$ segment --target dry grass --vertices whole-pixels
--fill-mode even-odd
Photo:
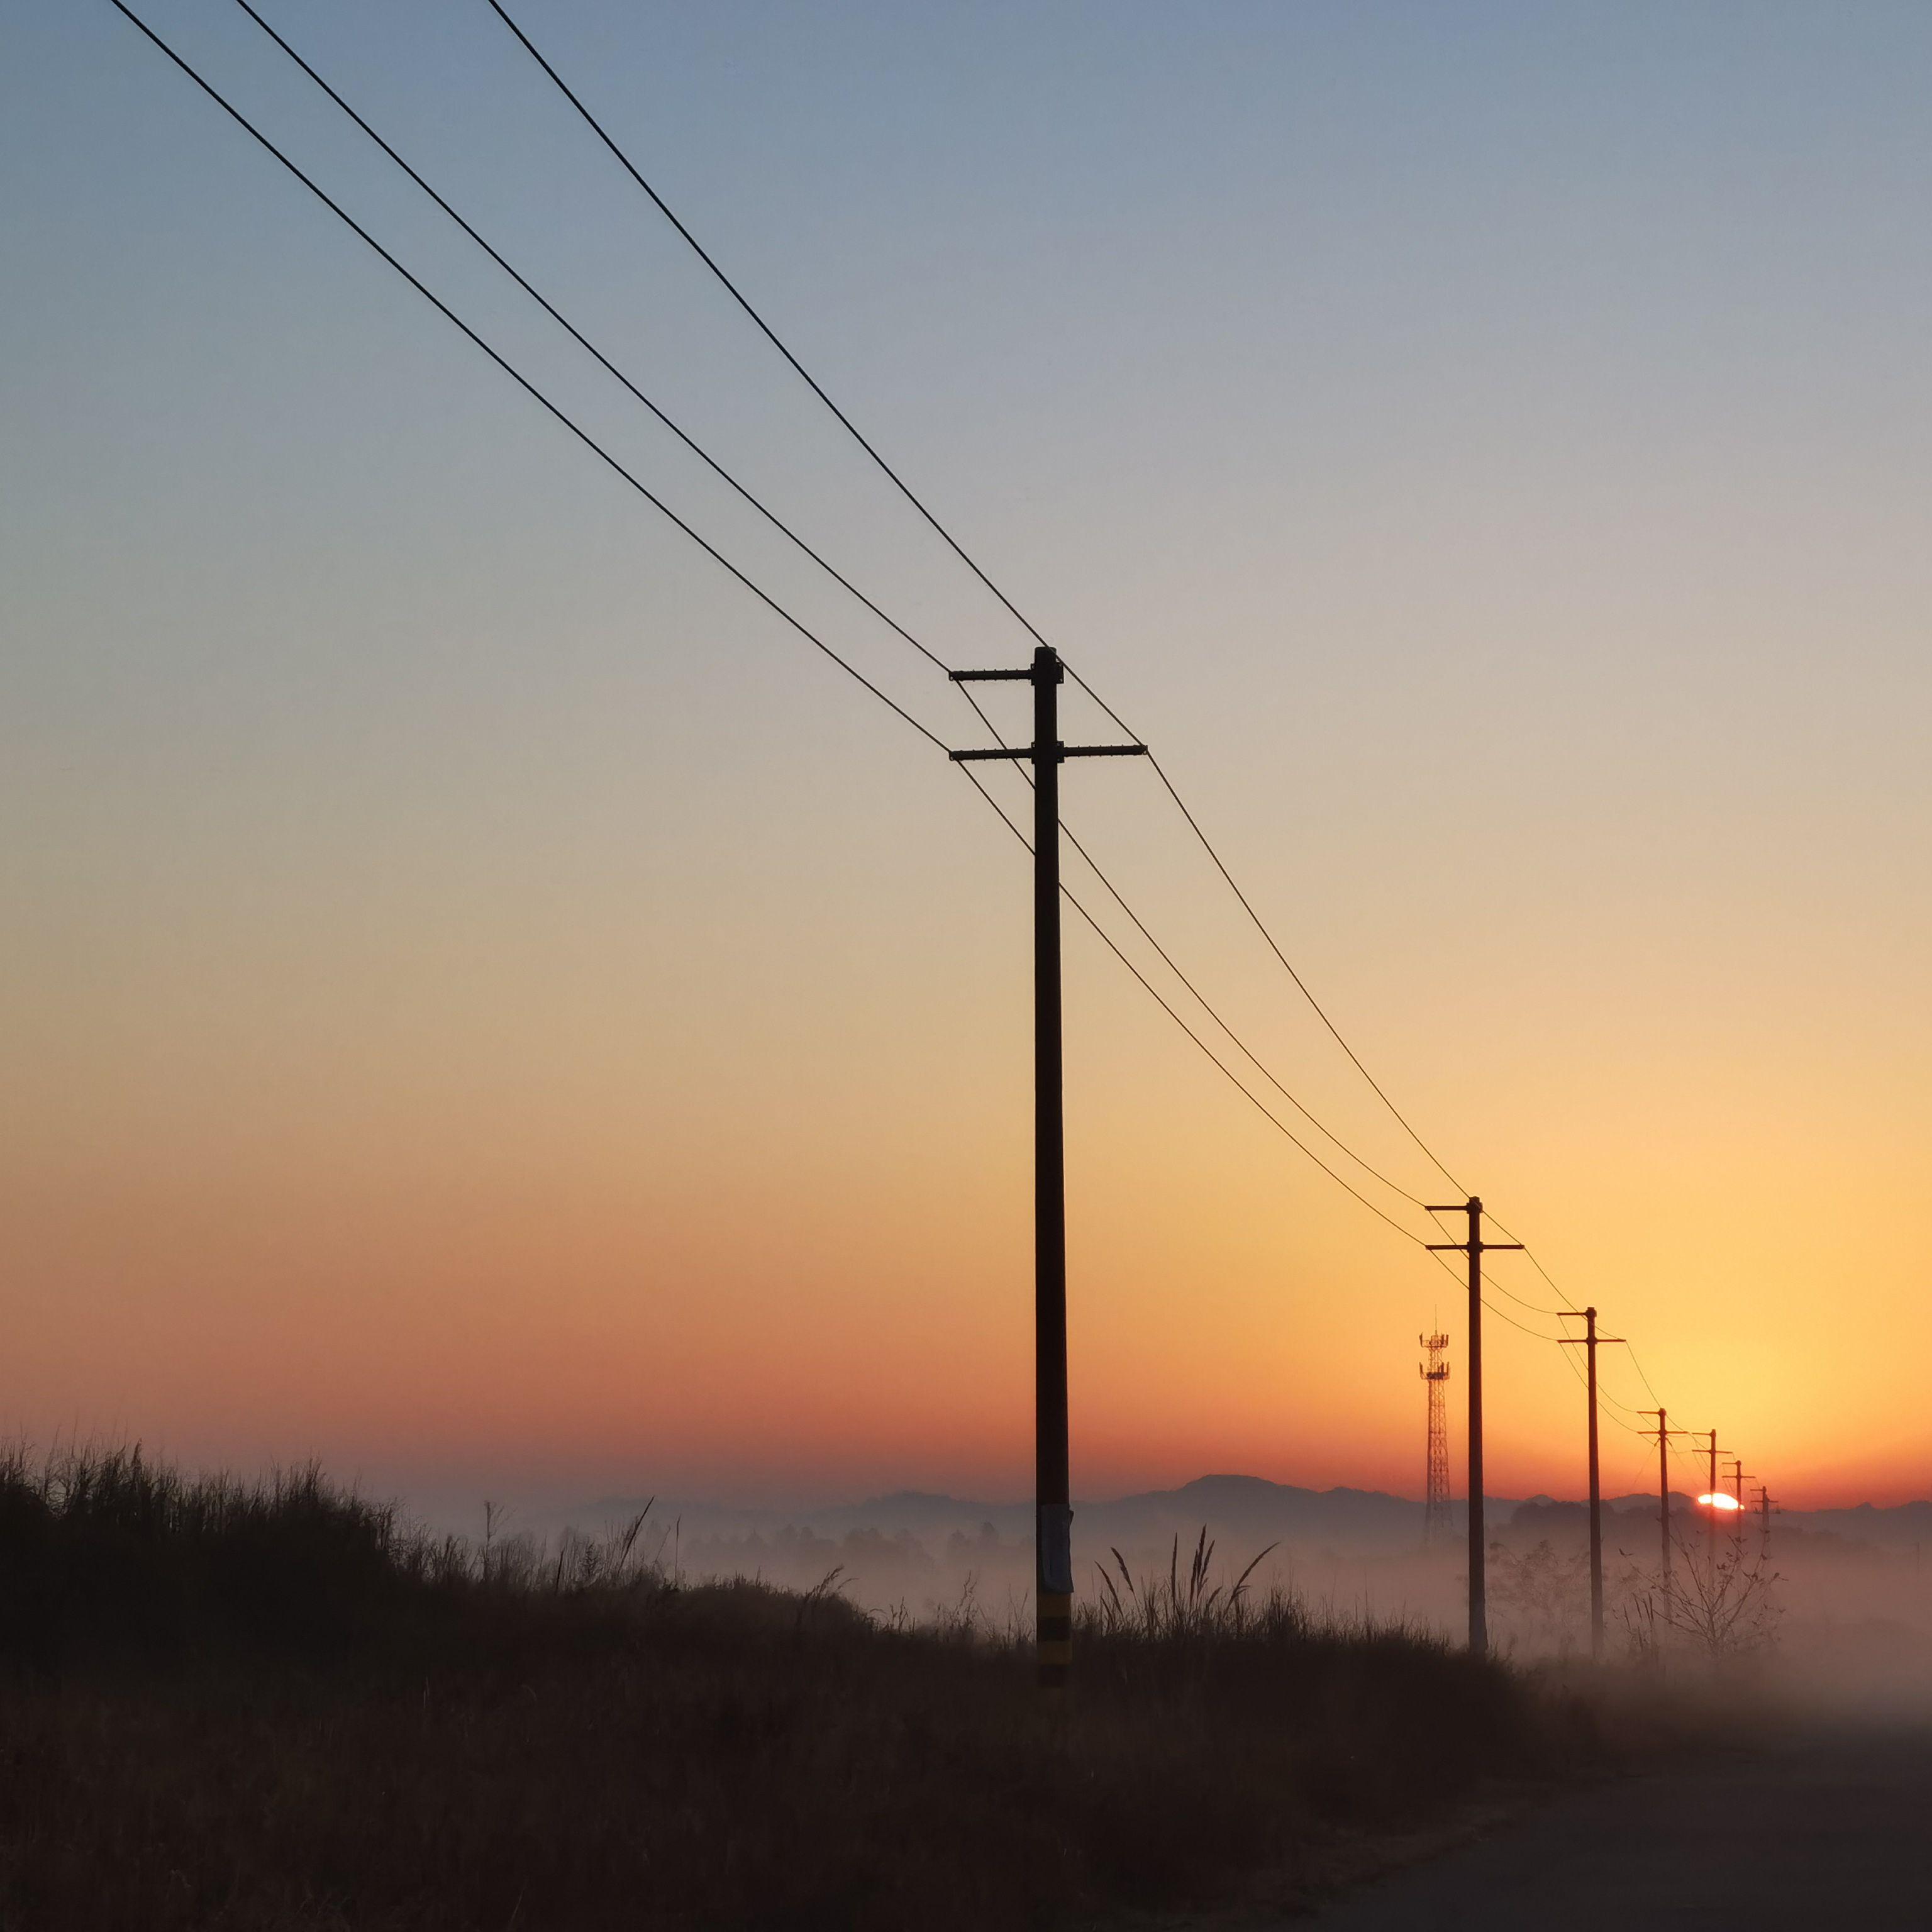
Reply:
[[[424,1932],[441,1928],[975,1928],[1049,1927],[1114,1909],[1293,1892],[1340,1836],[1412,1829],[1491,1780],[1549,1775],[1589,1754],[1587,1726],[1510,1673],[1402,1630],[1318,1628],[1292,1599],[1216,1589],[1204,1542],[1188,1577],[1115,1580],[1115,1596],[1081,1620],[1078,1688],[1056,1707],[1034,1690],[1026,1646],[965,1611],[938,1628],[880,1625],[826,1590],[800,1596],[747,1582],[677,1583],[648,1558],[642,1536],[568,1544],[542,1562],[408,1534],[389,1510],[338,1492],[310,1470],[260,1486],[185,1479],[128,1454],[0,1468],[0,1927]]]

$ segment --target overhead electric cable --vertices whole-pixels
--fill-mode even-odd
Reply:
[[[945,742],[781,604],[693,528],[428,287],[122,0],[108,1],[154,45],[383,260],[532,398],[730,575],[824,656],[939,750],[950,750]]]
[[[1630,1360],[1645,1388],[1654,1402],[1660,1402],[1640,1360],[1636,1355],[1634,1349],[1626,1344],[1627,1351]]]
[[[1576,1312],[1568,1309],[1546,1307],[1532,1302],[1518,1294],[1497,1276],[1492,1274],[1485,1277],[1486,1285],[1492,1286],[1507,1298],[1530,1312],[1554,1317],[1564,1312]],[[1500,1222],[1496,1224],[1500,1228]]]
[[[1166,965],[1231,1042],[1298,1113],[1352,1161],[1397,1195],[1426,1212],[1426,1204],[1359,1155],[1324,1124],[1274,1074],[1242,1040],[1169,955],[1063,820],[1060,828],[1075,850]]]
[[[937,748],[949,749],[942,740],[785,608],[670,507],[422,282],[124,3],[110,3],[236,123],[491,361],[716,563],[806,640]],[[889,627],[940,668],[944,662],[873,602],[698,445],[442,199],[248,3],[238,0],[243,10],[427,195],[638,400],[745,500]],[[1045,640],[971,559],[793,356],[494,0],[490,4],[778,350],[935,530],[1034,637]],[[1063,885],[1063,893],[1128,971],[1221,1072],[1294,1146],[1376,1217],[1426,1251],[1427,1244],[1360,1192],[1288,1128],[1208,1046],[1134,964],[1076,896]],[[1150,760],[1170,796],[1284,968],[1364,1078],[1412,1139],[1453,1186],[1461,1185],[1388,1097],[1302,980],[1157,761]],[[1421,1202],[1349,1149],[1302,1105],[1246,1046],[1181,970],[1073,834],[1060,828],[1155,951],[1231,1041],[1315,1127],[1376,1179],[1419,1207]],[[1030,842],[973,772],[968,778],[1024,845]],[[1076,682],[1124,732],[1131,730],[1070,666]],[[1486,1300],[1491,1313],[1536,1339],[1552,1341]],[[1561,1296],[1553,1279],[1532,1254],[1532,1264]],[[1000,742],[999,735],[976,702],[973,707]],[[1504,1287],[1501,1292],[1527,1309],[1533,1306]]]
[[[923,641],[877,604],[698,442],[491,244],[260,14],[249,0],[236,0],[236,4],[288,58],[478,247],[644,407],[761,517],[880,621],[938,668],[950,671],[950,667]],[[960,695],[997,740],[1000,735],[970,689],[958,685]]]
[[[764,604],[937,748],[948,751],[944,742],[849,663],[689,525],[412,272],[126,4],[124,0],[109,2],[226,114],[490,359],[628,484]],[[1426,1244],[1358,1190],[1282,1124],[1214,1054],[1126,956],[1082,902],[1063,886],[1070,900],[1119,960],[1196,1046],[1278,1130],[1330,1178],[1391,1228],[1420,1246]],[[1012,830],[1019,829],[970,772],[976,788]]]
[[[1468,1192],[1421,1136],[1371,1073],[1304,981],[1233,875],[1156,758],[1150,752],[1148,761],[1211,861],[1294,985],[1357,1070],[1414,1144],[1458,1192]],[[1066,665],[1067,673],[1120,730],[1129,730],[1120,717],[1071,664]]]
[[[486,238],[267,21],[248,0],[235,3],[338,108],[500,268],[634,398],[755,511],[881,622],[940,670],[950,670],[944,660],[874,601],[706,450]],[[1096,877],[1188,992],[1237,1048],[1295,1110],[1341,1153],[1370,1175],[1420,1208],[1424,1202],[1363,1158],[1321,1121],[1246,1045],[1184,973],[1063,820],[1061,830]],[[956,686],[998,742],[1006,743],[967,686]]]
[[[1534,1252],[1527,1244],[1521,1244],[1522,1252],[1552,1289],[1557,1293],[1570,1312],[1580,1312]],[[1510,1240],[1518,1240],[1519,1238],[1497,1218],[1492,1215],[1498,1229]]]
[[[498,0],[487,0],[488,4],[584,122],[772,346],[913,507],[980,582],[1040,645],[1047,641],[818,382],[635,165]]]
[[[258,11],[250,0],[236,0],[236,4],[313,82],[452,220],[644,407],[755,511],[907,643],[943,671],[951,668],[936,652],[884,611],[695,440],[564,314],[460,213]]]
[[[1547,1335],[1531,1328],[1492,1302],[1485,1297],[1483,1306],[1491,1314],[1507,1324],[1540,1341],[1553,1343],[1560,1338]]]
[[[1288,1129],[1247,1087],[1231,1069],[1226,1065],[1186,1023],[1180,1016],[1126,956],[1082,901],[1062,882],[1060,890],[1062,894],[1100,938],[1102,942],[1168,1016],[1193,1042],[1204,1054],[1223,1075],[1280,1132],[1340,1186],[1397,1232],[1428,1252],[1427,1245],[1420,1237],[1403,1226],[1352,1186],[1347,1180],[1328,1166],[1324,1161]],[[967,766],[962,766],[973,781],[976,788],[1028,851],[1030,853],[1034,850],[1032,841],[985,788]],[[1134,917],[1131,908],[1121,901],[1123,909],[1127,911],[1130,919]],[[1098,867],[1094,867],[1096,876],[1101,876],[1103,884],[1107,883],[1103,875],[1100,874]],[[1432,1255],[1431,1258],[1440,1262],[1442,1257]],[[1063,832],[1066,830],[1063,824],[1060,829]],[[1263,1066],[1262,1070],[1265,1074],[1267,1070]],[[1202,1003],[1204,1007],[1206,1004],[1204,1000]],[[1236,1039],[1236,1045],[1241,1043]],[[1180,976],[1177,968],[1177,976]]]
[[[629,156],[498,0],[487,0],[488,4],[639,188],[656,206],[772,346],[936,533],[1036,641],[1045,646],[1046,638],[1004,592],[835,401],[631,159]],[[1300,991],[1370,1087],[1433,1166],[1460,1191],[1466,1192],[1377,1082],[1307,987],[1238,885],[1160,763],[1150,754],[1150,763],[1216,867]],[[1122,730],[1121,720],[1070,664],[1068,673]],[[1419,1198],[1399,1188],[1412,1202]]]

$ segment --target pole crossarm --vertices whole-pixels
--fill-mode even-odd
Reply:
[[[948,755],[955,762],[1034,759],[1038,748],[1031,746],[1009,748],[952,750]],[[1144,743],[1114,746],[1081,746],[1062,745],[1058,747],[1058,756],[1063,760],[1074,758],[1150,755]]]
[[[1050,743],[1052,763],[1075,758],[1119,756],[1150,756],[1148,747],[1142,742],[1102,746],[1071,746],[1037,738],[1031,746],[953,750],[948,755],[955,762],[1030,760],[1040,765],[1044,747]],[[1064,669],[1054,653],[1036,653],[1035,664],[1024,668],[950,670],[950,680],[960,683],[999,681],[1028,682],[1036,686],[1057,686],[1064,680]]]
[[[1484,1252],[1504,1251],[1522,1251],[1524,1244],[1519,1242],[1496,1242],[1484,1240],[1478,1232],[1462,1241],[1424,1244],[1430,1252]],[[1444,1205],[1425,1205],[1424,1211],[1432,1214],[1468,1212],[1468,1203],[1461,1202]]]

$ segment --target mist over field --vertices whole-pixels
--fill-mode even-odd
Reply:
[[[926,1621],[968,1607],[998,1625],[1017,1619],[1030,1603],[1034,1561],[1030,1506],[907,1491],[844,1505],[760,1511],[616,1496],[551,1514],[504,1515],[492,1534],[536,1548],[624,1526],[649,1503],[642,1540],[666,1564],[689,1578],[747,1577],[800,1589],[830,1588],[868,1611]],[[1186,1565],[1204,1528],[1216,1580],[1230,1584],[1253,1562],[1250,1589],[1294,1593],[1318,1617],[1399,1622],[1456,1639],[1466,1625],[1466,1518],[1456,1504],[1450,1534],[1434,1550],[1423,1547],[1420,1503],[1385,1492],[1342,1487],[1319,1491],[1226,1474],[1076,1508],[1076,1586],[1086,1601],[1104,1595],[1103,1568],[1119,1587],[1121,1563],[1137,1583]],[[1720,1522],[1715,1547],[1761,1577],[1765,1624],[1749,1648],[1791,1694],[1887,1714],[1932,1708],[1932,1502],[1774,1514],[1767,1540],[1760,1516]],[[1580,1501],[1489,1498],[1490,1630],[1498,1651],[1528,1663],[1588,1655],[1587,1508]],[[1660,1552],[1654,1497],[1606,1498],[1604,1528],[1609,1652],[1614,1657],[1636,1649],[1637,1605],[1658,1582]],[[1689,1496],[1672,1492],[1672,1533],[1678,1564],[1707,1551],[1703,1516]],[[481,1515],[446,1527],[474,1536]]]

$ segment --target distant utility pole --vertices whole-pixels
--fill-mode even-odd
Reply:
[[[1463,1203],[1424,1209],[1431,1214],[1465,1213],[1468,1218],[1468,1236],[1466,1242],[1428,1244],[1432,1252],[1460,1252],[1466,1256],[1468,1281],[1468,1639],[1470,1650],[1478,1654],[1486,1654],[1486,1548],[1484,1516],[1483,1426],[1481,1367],[1481,1256],[1486,1251],[1520,1249],[1521,1243],[1486,1243],[1481,1238],[1482,1204],[1480,1197],[1471,1196]]]
[[[1449,1531],[1450,1520],[1445,1395],[1450,1368],[1444,1358],[1450,1338],[1444,1332],[1418,1336],[1419,1343],[1427,1352],[1426,1364],[1418,1364],[1418,1372],[1426,1383],[1427,1405],[1426,1480],[1424,1541],[1426,1547],[1434,1547]]]
[[[1592,1644],[1593,1659],[1600,1659],[1604,1642],[1604,1606],[1597,1352],[1600,1342],[1619,1342],[1623,1338],[1599,1336],[1597,1329],[1597,1311],[1592,1305],[1581,1312],[1587,1327],[1584,1336],[1560,1338],[1564,1345],[1582,1346],[1586,1350],[1587,1372],[1588,1507]]]
[[[1690,1432],[1694,1436],[1702,1434],[1708,1438],[1706,1452],[1708,1460],[1708,1478],[1706,1498],[1707,1561],[1714,1565],[1717,1507],[1713,1499],[1718,1493],[1717,1461],[1718,1454],[1718,1432],[1714,1429],[1705,1432]]]
[[[1624,1341],[1621,1335],[1597,1335],[1595,1310],[1588,1307],[1582,1313],[1584,1330],[1579,1335],[1564,1335],[1563,1346],[1582,1348],[1591,1366],[1586,1384],[1590,1394],[1590,1657],[1604,1657],[1604,1486],[1598,1479],[1596,1450],[1596,1346],[1600,1341]]]
[[[1034,770],[1036,1106],[1036,1602],[1039,1682],[1050,1690],[1064,1687],[1070,1664],[1072,1580],[1067,1386],[1063,1070],[1060,908],[1059,766],[1064,758],[1147,754],[1145,745],[1069,747],[1058,740],[1058,693],[1065,674],[1055,651],[1042,644],[1026,669],[952,672],[955,682],[1028,681],[1034,686],[1034,738],[1030,747],[952,752],[954,760],[1030,760]]]
[[[1669,1437],[1687,1432],[1668,1428],[1666,1410],[1662,1406],[1654,1412],[1639,1412],[1656,1415],[1659,1426],[1655,1432],[1642,1432],[1646,1435],[1655,1433],[1659,1444],[1659,1487],[1662,1585],[1666,1594],[1670,1586],[1672,1560],[1672,1541],[1670,1518],[1670,1492],[1667,1456]]]
[[[1741,1546],[1744,1532],[1745,1514],[1743,1502],[1744,1483],[1756,1479],[1743,1471],[1741,1460],[1732,1457],[1732,1476],[1735,1498],[1738,1506],[1734,1515],[1733,1540]]]

